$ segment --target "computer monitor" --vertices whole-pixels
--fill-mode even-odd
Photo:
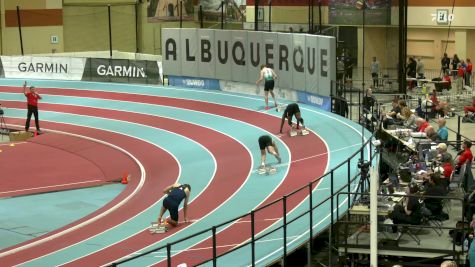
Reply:
[[[399,188],[399,179],[397,175],[397,174],[392,173],[394,174],[390,174],[389,177],[390,184],[392,184],[393,188]]]

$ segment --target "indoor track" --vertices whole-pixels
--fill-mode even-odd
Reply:
[[[312,132],[306,136],[289,137],[287,123],[283,135],[278,135],[281,113],[274,110],[264,111],[263,97],[225,93],[218,91],[103,83],[46,81],[29,81],[35,86],[44,99],[39,103],[41,126],[46,133],[71,134],[106,144],[127,155],[135,166],[118,166],[120,172],[127,171],[132,178],[121,194],[102,208],[78,221],[40,237],[0,251],[1,266],[94,266],[105,265],[137,253],[162,246],[248,212],[308,184],[348,158],[361,146],[361,126],[336,115],[302,104],[300,108],[307,127]],[[163,188],[175,182],[189,183],[192,187],[189,209],[190,223],[184,223],[164,234],[150,234],[148,230],[151,221],[156,220],[163,197]],[[172,246],[172,267],[184,262],[191,266],[208,261],[212,256],[211,231]],[[25,123],[26,105],[21,86],[23,80],[4,80],[0,82],[0,99],[5,108],[6,124],[20,126]],[[250,239],[250,218],[246,217],[216,229],[217,250],[218,256]],[[256,171],[261,161],[257,138],[264,134],[271,134],[277,141],[283,161],[278,166],[278,173],[271,175],[259,175]],[[282,256],[282,231],[275,231],[256,244],[256,264],[261,265],[269,264]],[[259,235],[268,232],[282,224],[282,203],[278,203],[256,213],[255,231]],[[298,247],[308,239],[308,216],[304,216],[287,227],[288,250]],[[251,252],[249,245],[218,258],[218,266],[246,266],[250,264]],[[287,220],[293,219],[308,208],[308,193],[301,192],[287,198]],[[127,263],[123,266],[166,265],[166,250],[161,250]],[[315,234],[330,224],[330,207],[328,203],[316,209],[313,216]],[[330,177],[326,176],[313,189],[313,202],[318,203],[330,195]],[[348,175],[346,168],[341,168],[334,174],[334,187],[338,188],[346,184]],[[351,163],[350,175],[355,175],[358,171],[356,156]],[[342,196],[340,214],[347,207]],[[268,162],[275,163],[273,156],[268,156]]]

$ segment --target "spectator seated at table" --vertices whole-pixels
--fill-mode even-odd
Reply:
[[[468,140],[465,140],[462,145],[462,150],[463,151],[459,152],[456,162],[456,170],[459,171],[462,165],[468,162],[472,162],[473,160],[473,155],[471,151],[472,142]]]
[[[450,153],[446,153],[441,156],[440,163],[443,170],[443,172],[441,178],[441,184],[448,190],[449,185],[451,181],[453,170],[454,170],[453,159]]]
[[[443,207],[442,204],[442,199],[438,198],[430,198],[434,196],[437,197],[442,197],[447,195],[447,192],[441,182],[440,173],[431,173],[429,176],[429,181],[426,185],[425,190],[423,194],[424,198],[424,204],[426,208],[430,211],[432,216],[438,216],[442,214]]]
[[[465,116],[468,116],[469,111],[470,112],[474,113],[475,111],[475,96],[473,96],[472,101],[472,105],[470,106],[465,106],[464,108]]]
[[[425,129],[429,126],[431,125],[424,119],[422,118],[417,118],[415,123],[417,127],[417,132],[421,132],[421,133],[425,132]]]
[[[397,118],[401,120],[403,126],[410,129],[414,128],[416,124],[415,125],[416,119],[416,115],[412,112],[410,108],[406,107],[404,107],[403,109],[402,107],[401,113],[397,114]]]
[[[442,81],[443,81],[447,82],[443,84],[442,87],[444,89],[450,90],[452,88],[451,83],[452,85],[452,82],[450,74],[450,70],[446,70],[446,71],[442,79]]]
[[[437,132],[440,137],[444,143],[448,141],[448,129],[446,126],[446,119],[444,118],[440,118],[437,120],[438,128]]]
[[[386,116],[383,121],[383,127],[387,129],[388,126],[391,125],[395,124],[395,123],[397,120],[397,114],[401,112],[401,109],[399,105],[399,100],[397,99],[393,99],[392,104],[392,108],[390,112],[386,113]]]
[[[448,116],[448,103],[444,101],[440,101],[437,97],[437,93],[435,89],[434,89],[428,100],[431,104],[432,112],[441,116],[447,119],[451,117]]]
[[[416,225],[421,224],[422,216],[421,209],[421,205],[419,202],[419,197],[414,195],[418,192],[418,184],[410,183],[406,190],[406,194],[411,195],[404,198],[403,204],[399,204],[395,205],[393,212],[388,216],[392,220],[394,224],[409,224]],[[397,226],[393,228],[393,232],[397,232]]]
[[[432,126],[427,126],[424,131],[425,134],[427,139],[429,139],[433,142],[438,143],[442,142],[442,140],[441,138]]]

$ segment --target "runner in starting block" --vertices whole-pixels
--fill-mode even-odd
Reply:
[[[168,228],[173,227],[178,225],[178,212],[180,203],[184,200],[183,210],[184,214],[184,222],[188,222],[187,214],[188,210],[188,204],[189,198],[191,191],[191,186],[188,184],[180,184],[176,183],[165,188],[163,192],[167,195],[163,201],[163,204],[160,213],[158,217],[157,222],[151,224],[157,227],[151,227],[150,230],[153,233],[162,233],[167,232]],[[162,222],[162,218],[166,210],[168,210],[170,214],[170,218]]]
[[[281,163],[281,159],[278,148],[274,140],[268,135],[262,135],[264,136],[260,136],[258,140],[259,146],[261,153],[261,163],[259,168],[259,172],[260,174],[263,170],[265,172],[261,174],[267,173],[267,170],[265,162],[266,160],[266,151],[276,157],[278,163]],[[273,168],[271,167],[269,166],[269,168]]]
[[[301,135],[305,135],[309,133],[305,129],[304,121],[301,115],[299,107],[297,103],[293,103],[288,105],[287,106],[282,116],[282,118],[280,128],[280,132],[282,135],[282,131],[285,120],[287,118],[288,123],[291,128],[290,135],[293,136],[297,135],[292,135],[293,129],[292,118],[294,115],[297,121],[296,129],[299,130],[299,125],[301,122],[302,126],[302,132],[304,129],[306,133]]]

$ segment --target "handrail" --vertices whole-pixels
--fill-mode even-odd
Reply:
[[[212,231],[213,251],[213,258],[206,260],[205,262],[213,261],[215,266],[216,259],[247,245],[252,244],[253,249],[252,258],[252,265],[254,265],[255,257],[254,250],[255,242],[262,238],[283,228],[284,232],[283,256],[285,263],[287,245],[286,236],[286,227],[291,223],[309,213],[311,214],[315,209],[328,201],[331,201],[332,210],[331,211],[331,220],[333,223],[334,212],[333,207],[334,197],[342,190],[348,187],[361,175],[359,171],[352,180],[348,177],[349,184],[345,184],[335,192],[333,187],[333,179],[331,180],[331,194],[323,200],[310,209],[300,214],[296,215],[294,219],[287,221],[287,210],[286,206],[287,202],[287,198],[305,189],[310,189],[308,194],[311,196],[313,191],[312,189],[315,184],[323,178],[329,175],[333,178],[333,176],[334,172],[344,165],[349,165],[352,159],[361,154],[369,143],[370,150],[374,149],[371,142],[376,132],[376,130],[364,143],[361,147],[348,158],[331,169],[321,176],[301,187],[277,199],[247,213],[206,229],[185,237],[139,254],[113,263],[109,266],[117,266],[119,265],[160,250],[167,248],[167,259],[168,263],[171,263],[171,246],[205,233]],[[253,235],[250,241],[245,242],[220,255],[216,255],[216,229],[220,227],[246,217],[247,216],[251,216],[251,224]],[[282,201],[283,205],[283,224],[264,234],[256,237],[254,231],[254,217],[255,213]],[[370,161],[379,154],[376,153],[370,153]],[[337,205],[337,217],[338,215],[338,203]],[[309,227],[312,228],[313,224]]]

